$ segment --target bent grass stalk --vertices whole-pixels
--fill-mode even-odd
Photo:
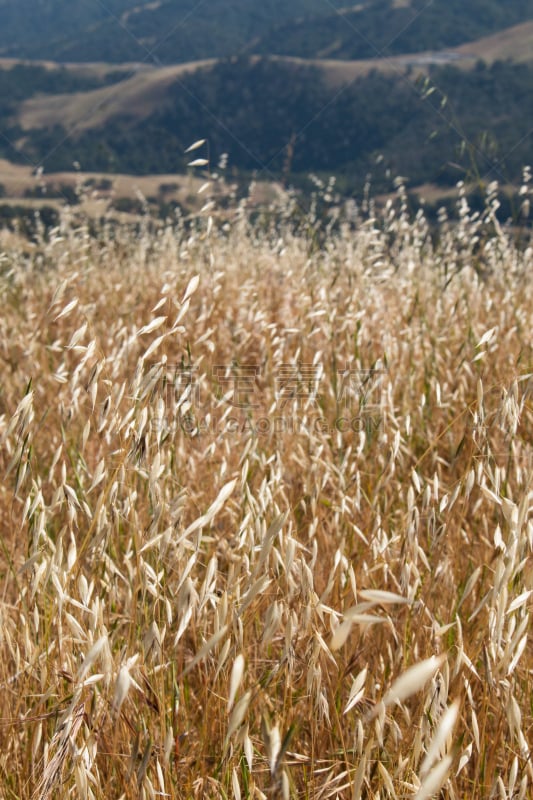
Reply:
[[[472,213],[461,196],[459,223],[441,222],[437,237],[422,214],[409,217],[403,188],[385,209],[337,205],[329,184],[303,221],[292,192],[281,192],[264,213],[246,199],[233,211],[205,210],[211,217],[156,225],[146,218],[137,230],[103,224],[94,237],[70,215],[31,248],[11,236],[2,257],[0,440],[2,546],[0,784],[5,798],[269,798],[527,798],[531,793],[531,650],[528,639],[531,604],[533,393],[531,247],[516,245],[512,229],[493,225],[492,211]]]

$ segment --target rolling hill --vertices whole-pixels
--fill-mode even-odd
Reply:
[[[291,60],[243,58],[190,68],[175,67],[143,73],[116,84],[91,91],[22,102],[18,123],[8,129],[8,139],[18,142],[19,153],[2,151],[5,157],[29,159],[36,164],[44,161],[47,171],[69,169],[75,160],[88,170],[143,174],[182,172],[187,166],[186,146],[207,134],[213,166],[227,152],[231,168],[271,179],[290,172],[294,176],[316,172],[339,174],[347,190],[360,189],[370,171],[387,181],[387,172],[407,176],[410,186],[431,181],[450,186],[472,169],[506,180],[517,180],[530,155],[531,139],[528,99],[533,79],[533,65],[496,62],[490,67],[480,62],[470,69],[449,65],[404,68],[368,71],[341,88],[333,88],[319,67]]]
[[[530,20],[533,12],[530,0],[512,0],[504,3],[494,0],[437,0],[429,3],[419,0],[403,3],[394,3],[389,0],[378,0],[334,12],[330,7],[330,13],[323,17],[310,17],[300,20],[280,21],[278,25],[250,47],[255,53],[287,55],[316,58],[363,59],[450,48],[496,33],[505,28]]]
[[[42,0],[25,30],[20,20],[30,0],[15,4],[0,0],[0,132],[0,157],[60,171],[70,170],[74,161],[91,171],[169,174],[186,170],[185,149],[194,139],[208,137],[211,166],[226,152],[233,175],[301,181],[309,172],[337,175],[344,190],[358,192],[371,172],[375,185],[384,190],[393,175],[404,174],[411,186],[429,183],[445,188],[466,175],[492,176],[506,182],[518,180],[522,166],[530,160],[531,138],[528,99],[533,88],[533,21],[528,19],[529,3],[512,0],[504,6],[492,0],[413,2],[379,0],[337,10],[323,0],[297,0],[290,4],[267,0],[259,6],[243,0],[214,0],[204,7],[186,0],[143,3],[115,0],[104,14],[93,1],[79,2],[83,11],[75,23],[62,0]],[[14,59],[16,53],[31,53],[32,59]]]
[[[435,0],[429,4],[424,0],[371,0],[349,6],[342,0],[263,0],[180,0],[106,0],[106,4],[85,0],[0,0],[0,56],[61,61],[139,62],[168,64],[231,56],[241,53],[279,54],[311,58],[363,59],[453,47],[497,32],[506,27],[527,21],[532,18],[531,0]]]
[[[92,90],[62,93],[50,96],[41,94],[24,101],[21,105],[17,115],[23,130],[52,127],[60,122],[67,130],[74,127],[79,131],[101,127],[115,118],[134,120],[144,119],[166,102],[169,88],[175,84],[177,79],[187,74],[217,64],[216,59],[193,62],[154,69],[131,69],[123,80],[116,84],[98,87]]]
[[[53,94],[43,91],[23,101],[18,109],[17,120],[23,130],[52,127],[60,123],[68,130],[74,127],[80,131],[99,127],[116,118],[135,120],[145,119],[168,101],[168,89],[180,78],[188,74],[214,67],[218,62],[217,58],[158,68],[147,66],[142,68],[134,64],[124,65],[123,81],[101,86],[106,74],[103,65],[88,65],[80,76],[78,64],[67,66],[68,74],[77,76],[82,84],[80,90]],[[287,66],[317,68],[325,84],[333,88],[339,88],[375,70],[392,75],[403,75],[408,68],[422,74],[427,74],[430,66],[448,63],[465,69],[472,68],[479,58],[488,64],[514,56],[516,62],[533,61],[533,21],[506,29],[495,34],[461,46],[442,54],[431,52],[402,55],[379,59],[355,60],[321,59],[305,59],[288,56],[272,57],[272,61]],[[92,75],[96,88],[87,85]],[[259,57],[252,57],[248,63],[256,63]],[[121,76],[114,72],[115,79]]]
[[[106,0],[106,4],[84,0],[0,0],[0,56],[28,57],[62,61],[81,61],[178,63],[199,59],[228,56],[239,52],[255,40],[267,35],[273,26],[286,22],[324,15],[343,3],[338,0],[291,0],[290,4],[282,0],[208,0],[161,0],[146,2],[139,0]]]

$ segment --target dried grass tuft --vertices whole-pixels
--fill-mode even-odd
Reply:
[[[334,186],[319,183],[313,206],[303,219],[294,193],[281,193],[264,214],[245,199],[233,210],[218,213],[211,200],[199,218],[158,225],[146,217],[134,231],[105,222],[96,232],[66,210],[59,227],[28,245],[12,238],[1,260],[0,518],[1,522],[0,682],[3,700],[0,734],[0,795],[21,800],[140,798],[470,798],[531,796],[531,606],[533,527],[532,249],[525,232],[494,223],[494,188],[486,212],[473,212],[459,196],[460,221],[433,229],[421,213],[409,216],[404,188],[386,208],[336,204]]]

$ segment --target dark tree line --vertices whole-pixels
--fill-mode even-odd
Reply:
[[[0,0],[0,55],[70,61],[151,61],[150,52],[163,63],[183,62],[202,58],[235,56],[242,53],[283,54],[306,57],[372,58],[381,53],[396,54],[451,47],[486,35],[531,18],[531,0],[411,0],[410,6],[398,6],[390,0],[372,0],[358,5],[341,0],[260,0],[214,0],[200,5],[194,0],[166,0],[143,9],[139,0],[109,0],[104,4],[81,0]],[[334,10],[346,8],[341,16]]]
[[[531,141],[528,99],[533,81],[533,66],[499,62],[488,68],[481,63],[469,72],[452,67],[434,68],[426,84],[411,76],[386,75],[375,70],[335,96],[317,70],[263,60],[255,62],[242,59],[220,63],[216,68],[191,74],[169,90],[165,105],[145,120],[114,119],[104,127],[67,140],[46,163],[47,171],[70,168],[75,160],[86,170],[169,173],[184,171],[187,160],[183,150],[195,139],[208,137],[213,167],[223,152],[229,155],[229,167],[267,179],[288,172],[294,175],[312,172],[338,174],[345,186],[361,186],[370,171],[378,181],[388,168],[391,175],[404,175],[412,186],[429,181],[449,186],[465,175],[462,169],[516,181],[531,155]],[[35,130],[26,138],[26,155],[39,161],[66,133],[59,127],[52,130]]]

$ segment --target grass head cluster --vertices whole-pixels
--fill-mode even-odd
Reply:
[[[431,228],[422,212],[410,214],[404,190],[384,207],[337,205],[333,187],[320,185],[306,215],[289,192],[264,213],[243,202],[222,215],[153,226],[148,219],[130,229],[105,222],[95,230],[65,211],[60,226],[28,244],[11,237],[1,254],[0,541],[0,795],[4,800],[176,798],[366,798],[491,798],[525,800],[532,792],[531,740],[532,654],[530,634],[533,530],[532,248],[521,231],[498,223],[496,191],[490,191],[485,212],[473,213],[460,195],[458,220]]]

